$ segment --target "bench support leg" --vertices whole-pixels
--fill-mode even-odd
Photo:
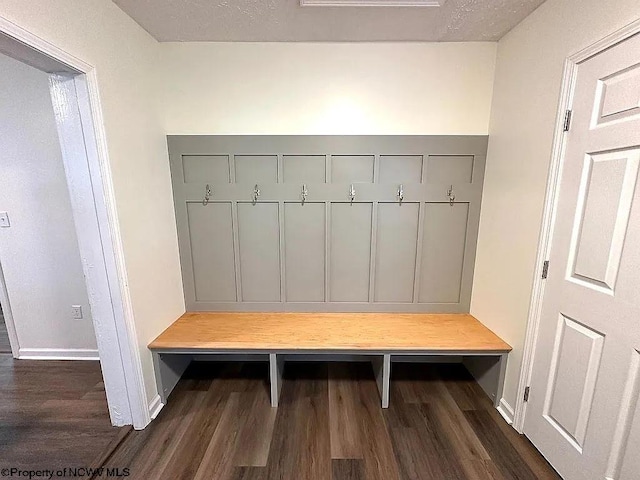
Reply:
[[[162,403],[166,405],[168,397],[180,379],[182,375],[190,363],[192,359],[191,355],[183,354],[164,354],[152,352],[155,376],[159,395]]]
[[[284,359],[282,355],[278,355],[274,353],[269,354],[270,372],[270,382],[271,404],[272,407],[278,407],[280,393],[282,387],[284,364]]]
[[[381,399],[382,408],[389,408],[390,385],[391,363],[391,354],[383,354],[385,355],[375,357],[371,360],[377,384]]]
[[[472,375],[476,381],[490,398],[496,408],[500,406],[500,402],[502,397],[506,370],[507,353],[491,356],[468,356],[463,358],[463,364]]]
[[[507,360],[507,354],[501,354],[498,362],[499,364],[498,381],[495,394],[494,405],[497,409],[500,406],[500,402],[502,398],[506,372]]]

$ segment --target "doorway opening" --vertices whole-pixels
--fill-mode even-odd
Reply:
[[[126,285],[126,276],[117,218],[95,69],[89,65],[0,17],[0,53],[47,74],[56,127],[68,191],[87,297],[86,313],[90,313],[92,326],[95,331],[96,349],[85,352],[87,357],[99,357],[111,422],[115,426],[132,425],[136,428],[144,428],[150,421],[144,388],[131,306]],[[0,301],[12,353],[15,358],[27,358],[20,350],[12,323],[12,307],[4,281],[0,281]],[[46,202],[46,192],[30,192],[40,197]]]
[[[3,153],[0,159],[0,259],[2,266],[5,304],[11,311],[3,316],[11,353],[18,359],[49,359],[94,360],[98,358],[96,339],[84,277],[56,122],[50,94],[48,74],[0,53],[0,106],[0,148]]]

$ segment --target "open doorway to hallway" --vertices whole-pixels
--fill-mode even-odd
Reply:
[[[0,69],[3,73],[0,82],[0,189],[0,256],[3,311],[4,339],[0,345],[13,342],[13,355],[22,359],[98,359],[98,351],[72,210],[50,91],[48,74],[0,53]]]
[[[111,423],[88,296],[51,95],[48,74],[0,53],[0,193],[0,414],[0,458],[11,461],[1,466],[22,469],[60,469],[70,465],[86,467],[93,465],[119,432]]]
[[[106,136],[95,68],[67,52],[0,17],[0,51],[12,60],[34,68],[47,78],[49,101],[53,111],[64,176],[71,207],[71,230],[75,233],[80,260],[71,283],[82,286],[86,301],[75,294],[58,305],[59,311],[55,317],[46,308],[34,309],[38,319],[65,319],[51,328],[57,338],[50,339],[36,328],[17,332],[13,320],[13,310],[31,305],[28,284],[6,278],[11,275],[4,273],[6,288],[0,289],[0,297],[14,358],[64,359],[69,358],[100,359],[96,367],[101,371],[110,422],[114,426],[132,425],[141,429],[151,421],[142,378],[141,364],[126,278],[123,248],[115,206],[115,197],[106,143]],[[38,184],[29,183],[35,176],[46,186],[43,172],[37,171],[26,176],[26,182],[7,174],[10,186],[42,208],[47,207],[52,192]],[[30,275],[42,283],[38,292],[56,302],[55,290],[74,286],[58,278],[55,266],[39,275]],[[32,238],[61,244],[69,234],[48,237],[42,231],[40,222],[32,222]],[[51,220],[55,227],[64,223],[59,208],[54,210]],[[18,217],[9,216],[2,230],[11,230]],[[29,338],[32,345],[58,342],[43,347],[22,345],[21,337]],[[20,303],[12,292],[27,293],[25,303]],[[72,339],[72,344],[61,347],[60,338]],[[40,141],[40,132],[31,133],[30,141]],[[61,263],[64,269],[71,266],[72,262],[65,259]],[[28,252],[28,246],[18,253]],[[68,322],[69,317],[78,323]]]

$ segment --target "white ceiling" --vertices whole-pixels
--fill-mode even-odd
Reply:
[[[497,41],[545,0],[448,0],[440,7],[404,7],[300,6],[299,0],[112,0],[159,41],[416,41]]]

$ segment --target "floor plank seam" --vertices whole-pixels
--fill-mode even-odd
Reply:
[[[130,435],[134,431],[132,426],[119,427],[125,430],[124,434],[119,433],[115,440],[97,457],[97,461],[91,466],[93,474],[87,480],[93,480],[99,477],[100,469],[105,467],[114,454]]]

